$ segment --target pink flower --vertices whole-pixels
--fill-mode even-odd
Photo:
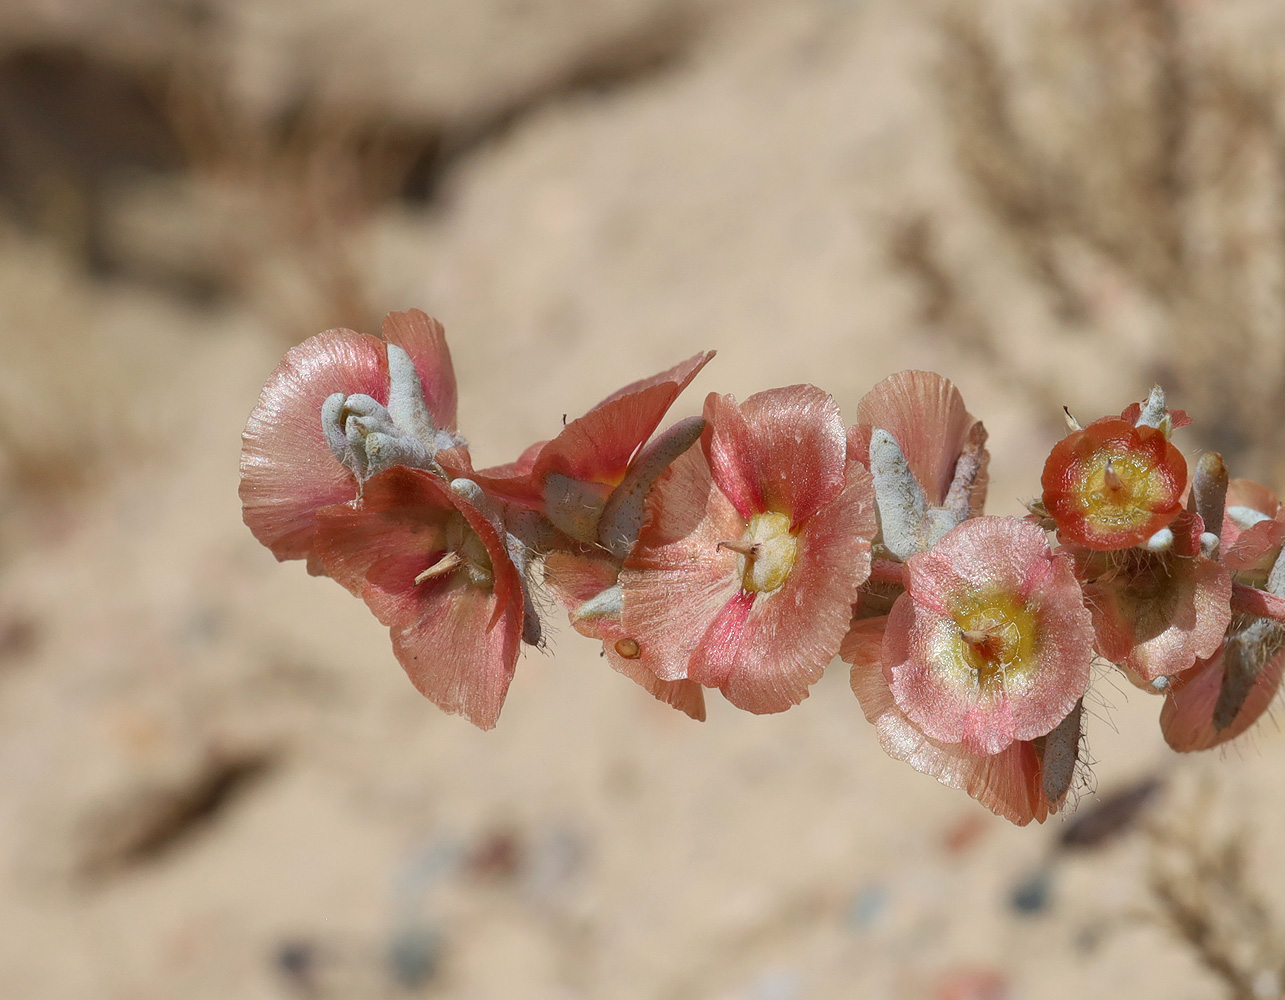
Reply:
[[[436,704],[486,729],[494,725],[513,673],[521,641],[539,642],[540,629],[526,586],[527,548],[506,529],[503,510],[466,479],[451,481],[436,457],[444,451],[466,456],[463,439],[455,432],[456,386],[442,327],[420,311],[389,314],[384,323],[384,341],[343,329],[320,334],[291,350],[266,385],[244,433],[241,492],[245,522],[279,559],[306,558],[310,572],[329,575],[366,601],[379,620],[390,627],[395,654],[415,685]]]
[[[462,715],[484,730],[494,727],[515,669],[524,627],[524,584],[510,556],[502,528],[436,474],[397,466],[369,479],[359,501],[327,506],[316,513],[315,553],[325,573],[362,598],[381,623],[390,627],[395,655],[416,687],[444,711]]]
[[[1092,625],[1069,559],[1050,552],[1042,530],[1032,524],[1012,518],[984,517],[965,521],[928,552],[913,557],[907,565],[907,589],[889,615],[882,651],[885,678],[900,709],[928,736],[944,743],[957,743],[976,755],[995,755],[1015,740],[1030,740],[1048,733],[1065,717],[1087,690],[1092,653]]]
[[[383,325],[384,340],[347,330],[331,330],[313,337],[291,349],[269,379],[243,433],[240,491],[244,520],[257,539],[281,559],[308,558],[310,572],[319,572],[312,548],[316,512],[323,507],[352,500],[358,494],[360,468],[355,472],[356,455],[346,465],[340,454],[352,448],[344,438],[345,427],[332,427],[328,436],[322,414],[331,398],[339,405],[335,418],[352,427],[356,447],[364,446],[362,421],[377,423],[378,412],[399,401],[391,398],[390,344],[401,352],[391,367],[402,376],[402,388],[417,392],[435,431],[442,431],[455,444],[456,388],[452,364],[441,325],[417,309],[404,313],[390,313]],[[362,412],[341,412],[348,397],[355,397]]]
[[[989,808],[1019,824],[1042,819],[1059,807],[1070,785],[1078,752],[1080,700],[1087,689],[1093,652],[1091,623],[1068,558],[1050,552],[1043,532],[1033,524],[1010,518],[981,517],[964,521],[927,552],[912,557],[906,565],[906,590],[886,618],[872,617],[855,621],[840,654],[853,663],[852,685],[886,752],[949,785],[965,790]]]
[[[1160,429],[1105,417],[1065,437],[1055,445],[1047,459],[1042,477],[1044,507],[1056,523],[1061,540],[1103,552],[1139,545],[1172,522],[1180,511],[1187,482],[1186,460]]]
[[[1225,566],[1201,552],[1203,524],[1199,516],[1183,509],[1169,527],[1172,536],[1166,549],[1156,551],[1138,546],[1105,556],[1092,556],[1085,549],[1074,552],[1094,620],[1098,653],[1144,684],[1190,669],[1198,659],[1213,657],[1231,620],[1231,579]]]
[[[862,465],[846,460],[845,429],[837,406],[827,394],[812,386],[795,386],[755,394],[739,406],[731,398],[712,394],[706,399],[702,451],[684,453],[660,478],[646,500],[646,523],[620,577],[623,594],[622,628],[645,664],[664,680],[689,679],[721,691],[736,706],[758,713],[781,711],[800,702],[838,650],[858,588],[869,572],[870,539],[875,529],[870,477]]]

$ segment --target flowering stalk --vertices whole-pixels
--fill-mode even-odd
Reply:
[[[1113,663],[1144,691],[1165,696],[1159,722],[1166,741],[1182,752],[1213,747],[1247,731],[1277,697],[1285,668],[1285,509],[1265,486],[1231,477],[1220,456],[1202,455],[1190,466],[1171,438],[1191,418],[1169,407],[1159,387],[1120,413],[1071,430],[1052,447],[1041,476],[1042,494],[1025,520],[983,515],[987,478],[986,432],[949,381],[932,372],[900,372],[881,381],[857,405],[857,424],[846,428],[836,400],[812,385],[777,388],[737,401],[711,392],[701,413],[659,429],[671,405],[714,355],[707,352],[623,388],[507,464],[477,471],[456,422],[456,380],[441,324],[416,310],[388,315],[379,338],[346,330],[326,331],[290,350],[266,385],[243,433],[241,497],[246,525],[278,559],[302,559],[361,598],[390,632],[395,658],[427,699],[485,729],[496,725],[523,646],[544,647],[544,589],[566,610],[574,630],[601,643],[605,661],[665,704],[701,721],[714,688],[736,707],[759,714],[783,711],[801,702],[836,653],[851,664],[851,685],[884,750],[1017,823],[1040,822],[1064,807],[1082,770],[1083,708],[1095,659]]]

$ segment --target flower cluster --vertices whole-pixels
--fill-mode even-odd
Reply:
[[[1167,742],[1181,752],[1209,748],[1245,732],[1275,699],[1285,665],[1285,508],[1263,485],[1229,477],[1220,456],[1205,453],[1191,470],[1171,435],[1190,421],[1154,388],[1146,400],[1082,427],[1068,414],[1070,433],[1054,445],[1042,472],[1043,493],[1023,519],[985,515],[987,435],[950,382],[935,373],[909,371],[890,376],[865,395],[849,428],[831,396],[809,384],[768,390],[742,401],[710,393],[701,414],[656,433],[674,400],[713,356],[708,352],[619,390],[508,465],[477,470],[456,424],[456,385],[442,326],[420,311],[387,316],[382,339],[345,330],[324,332],[291,350],[266,385],[244,433],[241,494],[247,526],[280,559],[301,558],[360,597],[390,630],[395,655],[417,688],[438,706],[487,729],[496,723],[523,644],[540,646],[546,630],[532,592],[547,591],[565,608],[576,631],[601,642],[607,663],[669,705],[703,720],[707,688],[750,713],[775,713],[799,704],[836,654],[851,664],[852,687],[884,750],[1019,824],[1044,820],[1063,806],[1082,766],[1082,706],[1097,663],[1114,664],[1134,685],[1165,698],[1159,721]]]

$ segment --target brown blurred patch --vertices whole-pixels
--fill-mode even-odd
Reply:
[[[220,818],[243,794],[272,770],[278,759],[266,752],[233,755],[212,754],[197,769],[172,782],[141,788],[93,816],[86,824],[86,848],[81,859],[80,874],[94,882],[154,861],[181,847]]]

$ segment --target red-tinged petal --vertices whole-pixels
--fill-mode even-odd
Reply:
[[[1220,539],[1219,561],[1231,572],[1255,569],[1264,580],[1285,537],[1285,515],[1275,494],[1264,486],[1248,479],[1233,479],[1229,484]],[[1260,512],[1266,519],[1243,529],[1225,510],[1234,507],[1241,507]],[[1266,564],[1259,567],[1260,560]]]
[[[1233,581],[1230,605],[1233,613],[1271,619],[1278,622],[1285,622],[1285,598],[1271,593]]]
[[[882,658],[881,647],[887,623],[887,614],[868,618],[853,618],[848,631],[841,643],[839,654],[840,658],[858,668],[865,669],[876,668],[882,673]]]
[[[882,428],[893,435],[906,458],[912,473],[923,489],[930,505],[940,506],[949,491],[958,458],[978,421],[968,412],[956,387],[948,380],[933,372],[907,370],[892,375],[877,384],[858,404],[858,433],[849,435],[849,457],[868,465],[869,433],[874,427]],[[980,514],[985,501],[988,457],[984,459],[974,485],[970,506],[974,514]]]
[[[756,595],[739,589],[727,601],[715,616],[690,659],[687,670],[688,677],[704,686],[723,688],[726,694],[726,687],[738,659],[743,653],[746,642],[750,615],[755,606]],[[753,648],[752,643],[748,655],[761,657],[766,652]],[[799,699],[807,694],[804,684]]]
[[[266,383],[243,434],[240,493],[244,520],[257,539],[282,560],[311,556],[316,513],[320,508],[349,501],[358,493],[354,478],[330,451],[321,424],[322,403],[333,393],[366,394],[386,403],[388,384],[386,349],[380,339],[346,330],[331,330],[313,337],[290,350]]]
[[[718,685],[727,699],[739,708],[759,714],[783,711],[802,701],[837,653],[849,630],[852,606],[870,569],[870,540],[875,530],[872,480],[864,467],[854,463],[849,468],[849,482],[841,494],[807,520],[797,534],[799,546],[793,571],[779,591],[757,594],[734,645],[714,643],[717,622],[712,626],[694,660],[690,676],[700,681],[696,664],[707,664],[711,676],[725,675]]]
[[[1231,620],[1232,583],[1226,568],[1204,557],[1172,558],[1139,556],[1137,561],[1123,567],[1117,575],[1085,586],[1100,655],[1147,682],[1192,668],[1198,658],[1213,657]]]
[[[411,359],[420,377],[427,406],[436,428],[456,430],[457,387],[450,353],[441,323],[417,308],[404,312],[390,312],[383,321],[382,332],[385,340],[402,348]]]
[[[1064,719],[1087,689],[1092,657],[1092,624],[1069,558],[1050,553],[1042,530],[1015,518],[984,517],[967,520],[947,534],[931,551],[914,556],[907,562],[907,591],[892,608],[883,645],[884,672],[900,709],[927,735],[943,743],[961,743],[971,754],[994,755],[1012,743],[1045,735]]]
[[[625,657],[618,652],[617,643],[629,638],[616,618],[586,617],[571,622],[580,634],[600,640],[605,657],[612,668],[644,688],[658,700],[675,708],[699,722],[706,719],[704,693],[700,685],[690,680],[665,681],[660,679],[637,657]],[[619,567],[609,557],[554,551],[544,558],[545,581],[564,606],[571,611],[617,583]]]
[[[845,426],[838,406],[830,395],[813,385],[796,385],[759,392],[746,399],[741,408],[755,438],[758,468],[762,478],[762,496],[767,509],[791,514],[795,526],[800,525],[836,497],[845,487],[847,471]]]
[[[440,477],[397,466],[367,481],[362,501],[329,507],[317,514],[316,548],[326,572],[362,597],[379,620],[390,627],[395,654],[415,686],[444,711],[463,715],[480,728],[494,727],[516,664],[523,621],[522,582],[493,526],[476,509],[450,490]],[[459,516],[482,543],[491,563],[492,586],[474,585],[462,570],[417,584],[414,579],[444,555],[449,522]]]
[[[704,414],[708,425],[701,441],[716,483],[746,520],[764,510],[788,514],[797,526],[836,496],[843,487],[846,462],[846,434],[839,409],[830,396],[812,385],[795,385],[755,394],[738,407],[732,397],[713,394],[707,397]]]
[[[548,442],[544,441],[538,441],[527,447],[514,462],[488,468],[480,471],[479,475],[492,479],[513,479],[530,475],[542,450]]]
[[[706,424],[701,444],[715,483],[743,520],[747,521],[756,514],[768,509],[763,495],[762,472],[758,466],[759,457],[751,426],[733,397],[710,393],[706,398],[703,414]]]
[[[715,355],[714,351],[700,353],[669,369],[652,376],[631,383],[612,393],[596,405],[593,409],[600,409],[624,397],[641,392],[655,386],[668,385],[672,387],[673,395],[675,399]]]
[[[638,541],[619,577],[625,594],[622,628],[640,644],[642,661],[664,680],[687,678],[688,663],[715,617],[740,589],[736,552],[717,547],[720,541],[740,538],[746,524],[714,482],[702,452],[693,448],[679,457],[657,481],[646,501],[647,516]]]
[[[1140,545],[1179,516],[1187,483],[1186,460],[1161,431],[1150,427],[1137,427],[1125,421],[1107,417],[1068,435],[1055,445],[1046,461],[1041,480],[1044,507],[1056,523],[1061,540],[1099,551],[1112,551]]]
[[[1218,731],[1213,720],[1224,676],[1224,648],[1220,648],[1213,657],[1196,661],[1196,665],[1171,679],[1160,718],[1162,733],[1172,749],[1181,752],[1206,750],[1231,740],[1247,731],[1270,707],[1280,689],[1285,661],[1285,652],[1276,654],[1264,666],[1249,692],[1243,705],[1228,727]]]
[[[541,440],[527,447],[515,462],[478,470],[473,469],[470,456],[465,448],[445,449],[437,453],[436,459],[452,478],[468,478],[474,481],[488,494],[496,498],[538,510],[543,510],[544,491],[531,475],[540,451],[549,443]]]
[[[1049,802],[1043,791],[1040,758],[1030,742],[1016,741],[998,755],[980,756],[969,753],[960,745],[946,745],[931,739],[921,732],[897,706],[879,665],[863,657],[853,665],[851,684],[866,717],[876,728],[881,746],[893,759],[903,760],[922,773],[929,774],[945,785],[964,791],[988,809],[1018,825],[1024,826],[1033,820],[1043,823],[1060,805]]]
[[[541,450],[533,471],[534,482],[542,483],[549,474],[557,473],[576,480],[616,485],[621,481],[634,454],[651,436],[681,391],[713,355],[707,352],[669,370],[627,386],[608,397],[583,416],[566,425],[560,434]]]

